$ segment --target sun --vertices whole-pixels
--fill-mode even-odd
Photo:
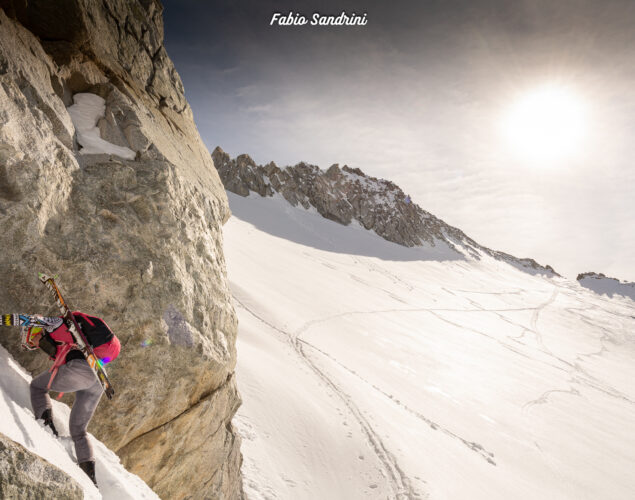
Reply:
[[[502,130],[509,148],[514,154],[536,166],[552,165],[573,159],[583,149],[587,119],[584,101],[572,90],[558,85],[545,85],[523,95],[508,109],[502,122]]]

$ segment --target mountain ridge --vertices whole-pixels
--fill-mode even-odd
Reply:
[[[263,166],[258,164],[247,154],[242,154],[233,159],[217,145],[212,154],[213,162],[226,189],[231,192],[244,197],[255,191],[262,197],[270,197],[277,193],[294,207],[315,208],[322,217],[347,226],[354,220],[367,230],[373,231],[385,240],[407,247],[436,246],[441,242],[465,258],[479,259],[484,254],[531,273],[560,276],[550,265],[542,265],[530,258],[521,258],[480,245],[461,230],[448,224],[420,207],[401,188],[391,181],[369,176],[360,169],[333,164],[326,170],[305,162],[280,168],[273,161]]]

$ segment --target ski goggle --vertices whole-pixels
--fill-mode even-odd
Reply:
[[[39,347],[34,342],[34,338],[43,333],[43,328],[34,326],[30,327],[22,327],[22,347],[29,350],[34,350]]]

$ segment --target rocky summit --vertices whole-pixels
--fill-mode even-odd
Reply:
[[[252,191],[263,197],[279,194],[293,206],[312,207],[324,217],[344,225],[356,221],[367,230],[371,230],[386,240],[408,247],[445,244],[460,254],[476,258],[483,254],[509,263],[523,270],[534,273],[557,274],[549,265],[543,266],[529,258],[520,258],[482,246],[458,229],[447,224],[419,206],[398,186],[390,181],[369,176],[359,169],[334,164],[325,171],[316,166],[302,162],[296,165],[282,168],[271,162],[264,166],[258,165],[248,155],[243,154],[233,159],[218,146],[212,153],[215,166],[227,190],[241,196],[248,196]]]
[[[231,423],[240,402],[234,376],[237,323],[227,282],[221,228],[230,215],[225,192],[194,123],[180,79],[163,46],[162,5],[155,0],[65,0],[55,1],[0,0],[0,230],[3,236],[0,245],[0,302],[7,312],[58,314],[58,310],[37,278],[37,271],[59,276],[58,282],[70,307],[103,317],[123,343],[120,357],[106,368],[116,390],[112,402],[103,397],[88,430],[115,451],[128,469],[146,481],[162,498],[242,498],[240,440]],[[17,336],[2,335],[2,342],[31,373],[42,372],[50,364],[43,354],[19,352]],[[98,124],[82,124],[67,109],[78,102],[77,94],[93,96],[87,101],[103,103]],[[98,145],[89,150],[86,140]],[[107,151],[126,151],[121,156]]]

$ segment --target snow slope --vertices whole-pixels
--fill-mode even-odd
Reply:
[[[84,499],[142,500],[159,498],[139,477],[126,471],[115,454],[99,441],[90,435],[94,447],[96,462],[96,475],[99,491],[93,484],[88,477],[79,467],[76,462],[73,442],[70,437],[68,426],[70,410],[66,405],[53,400],[54,423],[61,437],[56,438],[49,429],[34,419],[30,404],[29,387],[31,377],[12,357],[4,348],[0,346],[0,432],[61,469],[77,481],[84,490]],[[16,331],[16,341],[20,340]]]
[[[601,297],[568,280],[529,274],[486,256],[478,260],[446,260],[444,253],[396,246],[368,232],[338,225],[277,198],[241,197],[228,193],[234,217],[225,225],[225,255],[239,319],[237,382],[244,402],[235,419],[243,438],[245,490],[251,499],[429,498],[434,499],[630,499],[635,488],[635,386],[635,304],[629,299]]]

